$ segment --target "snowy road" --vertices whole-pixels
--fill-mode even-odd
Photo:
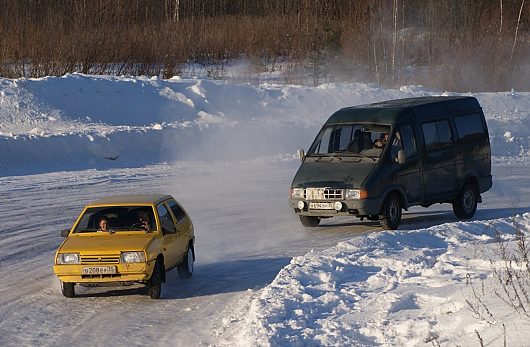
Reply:
[[[259,289],[269,284],[283,266],[287,265],[293,256],[305,254],[312,249],[323,249],[371,230],[380,230],[376,224],[360,223],[355,218],[328,221],[320,228],[304,229],[287,205],[287,190],[298,161],[262,161],[209,165],[188,162],[171,165],[160,165],[137,169],[92,170],[0,178],[0,235],[0,276],[3,280],[0,286],[0,346],[39,345],[64,345],[89,341],[94,345],[143,345],[150,342],[159,345],[217,345],[230,340],[232,327]],[[189,280],[181,280],[171,271],[160,301],[150,300],[140,287],[80,289],[78,299],[67,299],[61,295],[57,279],[52,270],[54,250],[62,240],[59,231],[70,226],[85,203],[107,195],[141,192],[168,192],[181,201],[194,220],[197,238],[197,262],[194,276]],[[506,218],[516,212],[530,210],[529,168],[527,164],[502,162],[494,167],[494,188],[484,195],[484,203],[479,206],[476,219]],[[437,205],[428,209],[418,208],[406,213],[401,229],[414,229],[456,220],[449,205]]]

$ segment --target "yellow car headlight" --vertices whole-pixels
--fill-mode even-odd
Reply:
[[[136,251],[134,252],[122,252],[121,254],[121,258],[120,262],[123,263],[138,263],[145,262],[145,256],[144,252],[140,251],[141,252]]]
[[[57,264],[78,264],[80,263],[79,254],[77,253],[59,253],[57,256],[57,261],[56,259]]]

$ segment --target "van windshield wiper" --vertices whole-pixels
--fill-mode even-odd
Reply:
[[[373,156],[369,156],[361,152],[361,153],[350,152],[346,151],[338,151],[333,153],[332,152],[331,156],[336,158],[339,157],[353,157],[358,158],[363,157],[361,158],[366,158],[370,159],[375,162],[377,161],[378,157],[377,158]]]
[[[377,161],[378,157],[377,158],[373,156],[368,156],[362,153],[360,153],[358,154],[364,158],[368,158],[375,162]]]
[[[343,161],[343,158],[351,158],[349,161],[354,158],[360,161],[362,156],[364,158],[369,158],[375,161],[377,160],[375,159],[359,153],[356,153],[344,151],[329,153],[324,153],[326,154],[320,153],[316,154],[314,153],[307,155],[307,157],[312,158],[315,162],[324,161],[332,161],[334,160]]]

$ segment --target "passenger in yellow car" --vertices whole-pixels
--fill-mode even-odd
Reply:
[[[99,228],[98,232],[111,232],[111,231],[108,226],[108,219],[105,217],[101,217],[99,221]]]

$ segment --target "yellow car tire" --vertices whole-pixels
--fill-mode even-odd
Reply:
[[[157,260],[152,274],[148,284],[148,293],[151,299],[159,299],[161,294],[161,286],[163,279],[163,266],[160,260]]]
[[[178,273],[180,278],[189,278],[191,277],[193,273],[195,256],[194,249],[190,244],[187,251],[185,256],[183,262],[177,266]]]
[[[75,297],[75,283],[67,282],[61,282],[61,288],[62,294],[66,297],[71,298]]]

